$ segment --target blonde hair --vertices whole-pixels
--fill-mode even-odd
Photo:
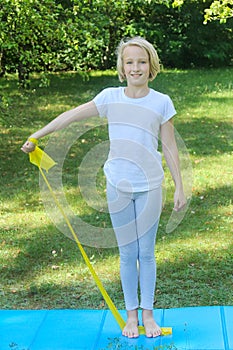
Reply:
[[[117,49],[117,69],[120,82],[123,82],[125,79],[125,75],[123,65],[123,57],[124,49],[128,46],[137,46],[145,50],[147,53],[149,57],[149,63],[150,67],[149,80],[152,81],[160,71],[160,67],[159,58],[157,52],[151,43],[150,43],[145,39],[141,37],[138,36],[124,40],[123,38],[120,43]]]

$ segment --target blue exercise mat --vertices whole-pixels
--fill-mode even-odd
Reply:
[[[142,336],[136,339],[128,339],[122,336],[119,327],[114,318],[109,310],[0,310],[0,350],[110,350],[151,350],[208,350],[233,350],[233,306],[193,307],[161,310],[163,309],[154,310],[154,314],[157,321],[162,327],[173,327],[173,334],[169,336],[160,337],[152,339]],[[124,319],[126,315],[125,311],[119,311]]]

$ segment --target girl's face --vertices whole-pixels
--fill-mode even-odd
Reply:
[[[147,86],[150,72],[150,66],[148,52],[147,54],[146,50],[138,46],[128,46],[124,49],[123,56],[123,67],[126,78],[128,85],[134,86],[137,87]]]

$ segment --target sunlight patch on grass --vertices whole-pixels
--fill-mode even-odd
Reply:
[[[1,229],[10,230],[22,228],[26,229],[30,231],[34,229],[44,228],[48,224],[49,220],[47,216],[45,214],[43,210],[39,212],[30,212],[30,210],[29,210],[22,213],[18,213],[13,216],[9,213],[5,215],[1,218],[0,223],[0,227]]]
[[[106,70],[104,71],[91,71],[90,74],[91,77],[103,77],[105,76],[110,77],[108,76],[116,77],[118,74],[116,70]]]
[[[60,112],[65,111],[66,111],[72,108],[71,106],[66,104],[56,103],[56,108],[57,112],[62,111]],[[40,112],[43,111],[54,111],[54,104],[45,104],[47,105],[40,106],[38,109]]]

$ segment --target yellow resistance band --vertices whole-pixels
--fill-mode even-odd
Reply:
[[[54,192],[47,179],[42,168],[47,171],[56,164],[49,156],[36,145],[35,150],[29,154],[30,162],[37,166],[50,192],[66,223],[71,232],[74,239],[78,246],[86,264],[88,267],[103,297],[109,308],[116,320],[122,331],[126,323],[120,314],[104,287],[101,281],[95,271],[92,265],[75,232],[71,224],[60,203],[54,193]],[[168,335],[172,334],[172,328],[168,327],[161,327],[162,335]],[[145,334],[145,330],[143,326],[138,327],[140,334]],[[30,142],[37,144],[37,140],[33,139],[29,139]]]

